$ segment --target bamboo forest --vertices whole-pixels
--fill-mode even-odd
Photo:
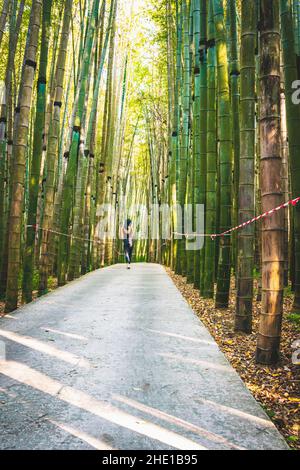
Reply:
[[[111,451],[108,463],[122,464],[111,450],[188,450],[219,449],[275,450],[300,449],[300,9],[300,0],[0,0],[0,410],[0,449],[95,449]],[[24,440],[22,428],[33,437]]]

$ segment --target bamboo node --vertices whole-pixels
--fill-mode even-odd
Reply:
[[[36,62],[29,59],[26,59],[25,64],[25,65],[34,69],[35,71],[37,67],[37,63]]]

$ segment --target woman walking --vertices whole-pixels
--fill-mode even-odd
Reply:
[[[124,225],[122,232],[124,243],[124,248],[125,256],[127,264],[127,269],[130,269],[131,262],[132,258],[133,248],[133,232],[132,221],[129,219],[127,219]]]

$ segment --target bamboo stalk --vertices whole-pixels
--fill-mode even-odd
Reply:
[[[278,206],[283,202],[282,185],[281,177],[282,171],[280,119],[280,42],[279,19],[279,0],[261,0],[260,35],[260,46],[261,50],[260,63],[260,101],[261,166],[262,210],[266,211]],[[268,364],[276,363],[279,359],[279,354],[283,305],[284,265],[284,213],[279,211],[270,218],[264,219],[262,233],[262,306],[256,354],[256,362]]]

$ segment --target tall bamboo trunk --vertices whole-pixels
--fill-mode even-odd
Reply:
[[[184,207],[186,203],[187,177],[188,164],[189,146],[190,109],[190,49],[189,26],[189,18],[187,1],[183,0],[182,6],[183,10],[183,72],[182,107],[183,118],[180,154],[180,169],[179,192],[179,196],[182,213],[184,213]],[[179,270],[180,274],[185,275],[186,273],[186,239],[179,239]]]
[[[200,3],[200,123],[199,121],[200,129],[199,140],[200,150],[199,154],[200,162],[200,178],[199,182],[200,188],[200,203],[205,207],[207,200],[207,187],[206,189],[207,181],[207,114],[208,116],[207,107],[207,47],[206,49],[207,41],[207,4],[206,0],[201,0]],[[203,294],[205,281],[205,246],[206,240],[204,240],[204,245],[200,252],[200,259],[199,276],[200,274],[199,285],[201,294]]]
[[[281,144],[282,166],[282,187],[285,201],[289,201],[289,148],[287,127],[286,106],[285,87],[281,76]],[[289,211],[285,209],[284,216],[285,239],[284,242],[284,256],[285,260],[284,275],[284,287],[288,287],[289,283]]]
[[[235,227],[237,225],[238,217],[239,189],[239,170],[240,148],[240,70],[239,51],[237,5],[235,0],[229,0],[227,3],[227,10],[228,34],[229,37],[228,44],[230,63],[230,91],[231,97],[232,119],[233,156],[234,167],[233,168],[233,201],[232,222]],[[236,274],[237,264],[237,233],[235,232],[232,236],[232,256],[233,268]]]
[[[293,26],[291,6],[289,0],[281,0],[280,3],[282,40],[282,47],[285,83],[287,125],[289,149],[291,178],[292,194],[294,198],[299,197],[300,191],[300,165],[299,161],[300,149],[300,109],[299,105],[293,102],[292,95],[294,91],[293,84],[299,77],[299,73],[297,69],[297,56],[293,52],[295,49],[295,43],[292,26]],[[293,214],[294,246],[293,254],[295,265],[295,274],[294,285],[295,293],[294,312],[300,314],[300,204],[293,209]]]
[[[194,117],[192,112],[193,102],[193,97],[192,93],[194,78],[193,69],[194,65],[193,42],[193,24],[194,4],[195,0],[191,0],[189,7],[189,27],[190,63],[190,83],[189,112],[190,116],[189,123],[189,136],[187,168],[186,197],[186,202],[191,208],[189,217],[191,217],[191,221],[192,223],[195,211],[194,208],[194,189],[195,179],[194,174],[195,164],[193,144],[194,137],[192,133]],[[191,250],[189,246],[191,240],[187,239],[186,246],[186,275],[188,283],[194,283],[194,250]]]
[[[200,175],[201,171],[200,164],[200,120],[201,116],[200,111],[201,103],[200,92],[201,88],[200,81],[200,36],[200,0],[194,0],[194,56],[195,54],[194,63],[194,90],[193,113],[193,147],[194,169],[194,204],[196,205],[201,203],[200,190]],[[195,288],[200,289],[200,252],[198,249],[194,255],[194,284]]]
[[[294,49],[297,57],[298,67],[299,67],[300,51],[300,19],[299,21],[300,15],[300,9],[299,0],[289,0],[289,8],[292,12],[293,19],[292,30],[290,30],[294,32]],[[298,68],[298,73],[300,69]]]
[[[50,258],[49,254],[52,235],[49,231],[52,227],[55,190],[55,182],[57,163],[57,156],[60,133],[60,122],[63,94],[63,89],[65,74],[65,70],[69,38],[69,28],[71,20],[73,0],[67,0],[65,6],[63,24],[56,69],[56,80],[55,97],[54,106],[50,123],[47,154],[46,160],[47,168],[47,177],[45,191],[45,197],[42,230],[40,268],[39,273],[40,277],[39,284],[39,294],[41,295],[47,292],[48,280],[50,265]]]
[[[210,1],[208,16],[208,41],[207,45],[208,51],[207,57],[208,65],[208,84],[207,129],[207,172],[206,195],[206,230],[208,234],[216,234],[216,228],[217,190],[216,186],[217,174],[217,131],[216,96],[216,55],[215,32],[212,5]],[[204,277],[203,296],[207,298],[214,298],[215,265],[216,249],[216,242],[209,237],[205,243],[205,262]]]
[[[214,18],[216,33],[217,66],[218,68],[218,117],[219,139],[220,171],[220,228],[221,232],[227,231],[231,226],[232,194],[232,132],[230,102],[228,63],[226,39],[226,31],[224,21],[224,9],[222,0],[213,0]],[[221,238],[218,271],[216,302],[216,308],[227,308],[229,301],[230,282],[231,270],[231,242],[230,237]]]
[[[60,230],[64,235],[60,236],[58,247],[58,284],[61,286],[66,284],[69,259],[69,240],[68,236],[70,227],[72,209],[74,198],[74,193],[76,186],[76,177],[78,165],[78,153],[80,142],[80,138],[83,121],[84,110],[87,97],[88,83],[88,79],[91,59],[95,37],[96,19],[98,15],[99,4],[98,0],[94,0],[90,17],[83,60],[82,65],[81,80],[73,129],[69,154],[69,159],[64,181],[62,198],[61,217]]]
[[[99,211],[109,196],[106,191],[110,191],[112,178],[111,173],[111,160],[112,156],[109,151],[112,140],[112,135],[113,129],[109,127],[112,122],[113,100],[113,80],[114,74],[115,52],[116,15],[117,13],[117,1],[115,1],[112,9],[111,30],[109,47],[108,66],[106,88],[103,121],[100,160],[98,164],[97,184],[96,195],[96,214],[95,227],[99,226],[99,224],[103,224],[103,220],[106,214],[100,214]],[[104,265],[105,251],[104,239],[98,240],[98,233],[95,233],[96,236],[94,248],[94,267],[99,267]]]
[[[168,164],[166,169],[166,173],[164,177],[168,196],[168,200],[163,201],[169,204],[172,209],[171,218],[171,230],[174,231],[175,224],[174,223],[174,212],[172,207],[176,204],[176,187],[174,184],[174,180],[176,164],[175,140],[173,134],[176,102],[175,81],[175,69],[174,62],[175,58],[173,40],[174,33],[172,8],[170,0],[167,0],[166,5],[167,46],[168,56],[167,54],[168,60]],[[166,265],[172,268],[174,264],[174,248],[173,237],[165,243],[167,243],[166,249],[164,253],[165,257],[164,261]]]
[[[37,222],[37,209],[42,157],[43,147],[43,136],[45,128],[45,118],[47,95],[46,85],[47,81],[47,72],[51,17],[52,4],[52,0],[44,0],[43,5],[43,21],[41,47],[39,73],[38,86],[36,102],[36,110],[34,134],[33,148],[33,152],[29,182],[29,191],[28,224],[26,240],[25,256],[23,262],[23,298],[25,302],[32,302],[33,281],[34,261],[34,257],[36,233],[35,227]]]
[[[260,64],[260,124],[261,146],[261,171],[262,211],[267,211],[279,205],[283,202],[281,173],[282,174],[280,121],[280,42],[279,19],[279,0],[261,0],[260,37],[260,47],[261,51]],[[279,360],[282,316],[283,310],[284,262],[284,216],[283,211],[277,211],[271,217],[264,219],[262,226],[262,308],[261,312],[256,355],[256,362],[270,364],[275,363]]]
[[[99,94],[100,80],[102,74],[102,70],[107,51],[112,22],[113,6],[113,1],[111,4],[110,17],[106,33],[105,41],[101,53],[98,75],[98,80],[95,84],[94,92],[93,107],[91,112],[87,140],[87,150],[89,153],[89,163],[88,178],[85,197],[84,220],[84,238],[87,240],[93,240],[95,237],[95,227],[94,223],[95,219],[96,192],[97,180],[97,168],[96,143],[97,121],[98,123],[97,108]],[[93,259],[93,254],[97,252],[97,249],[100,245],[99,241],[95,239],[94,244],[90,241],[85,241],[83,249],[82,269],[82,273],[86,273],[87,271],[97,267],[92,263]]]
[[[241,72],[241,150],[239,168],[239,224],[246,222],[254,217],[255,213],[255,191],[254,187],[255,173],[255,115],[256,99],[255,95],[256,65],[255,56],[257,20],[256,2],[249,2],[242,0],[242,9]],[[253,224],[238,233],[238,259],[237,282],[237,297],[235,321],[235,330],[251,333],[252,329],[253,280],[254,258],[254,243],[255,227]]]
[[[176,3],[176,72],[175,95],[174,124],[173,133],[172,135],[174,159],[174,170],[172,174],[173,186],[173,191],[172,191],[174,207],[173,208],[173,215],[174,231],[175,233],[181,231],[180,224],[180,216],[177,209],[180,204],[179,182],[180,180],[180,148],[181,126],[181,101],[180,97],[182,78],[181,56],[182,52],[182,3],[178,0]],[[173,251],[174,255],[173,268],[178,274],[180,270],[179,243],[180,244],[178,235],[174,235],[174,246]]]
[[[17,308],[18,301],[19,276],[21,264],[21,236],[23,212],[25,172],[27,152],[27,144],[33,88],[36,66],[36,59],[39,39],[39,35],[42,7],[42,0],[34,0],[32,5],[28,36],[28,40],[23,68],[23,75],[19,94],[20,98],[19,114],[16,125],[13,153],[14,157],[14,171],[12,177],[12,194],[10,214],[8,257],[8,273],[7,278],[6,311],[9,312]]]
[[[114,26],[111,37],[112,43],[112,77],[110,89],[108,121],[107,124],[107,131],[106,148],[105,152],[106,156],[107,176],[105,191],[105,203],[108,209],[107,214],[108,219],[106,243],[105,248],[105,257],[104,259],[105,265],[109,266],[112,262],[113,250],[113,212],[115,195],[114,194],[114,177],[115,179],[114,165],[117,158],[114,153],[116,147],[116,153],[118,156],[117,143],[117,131],[118,123],[117,119],[118,114],[117,112],[120,95],[119,94],[121,89],[116,79],[117,69],[117,45],[116,26]]]
[[[74,201],[72,227],[72,240],[70,248],[68,279],[70,281],[80,276],[81,272],[82,249],[83,229],[84,225],[83,222],[84,196],[86,189],[88,176],[89,162],[88,137],[86,136],[87,120],[87,103],[89,99],[86,99],[84,114],[84,118],[82,122],[81,131],[81,136],[78,154],[76,182],[76,188],[74,194]],[[95,40],[94,49],[92,53],[93,58],[90,62],[89,69],[89,75],[91,75],[95,60],[97,60],[96,51],[97,42]],[[86,97],[88,98],[91,86],[89,81],[86,91]]]
[[[9,41],[9,48],[7,64],[5,75],[5,80],[6,102],[2,104],[1,108],[0,131],[0,194],[3,194],[2,202],[0,202],[0,251],[0,295],[3,299],[6,293],[7,279],[8,257],[9,227],[9,216],[11,192],[11,160],[13,141],[13,91],[12,82],[14,66],[14,62],[16,51],[25,4],[25,0],[20,1],[18,13],[16,12],[17,0],[14,1],[11,7],[10,18]]]

